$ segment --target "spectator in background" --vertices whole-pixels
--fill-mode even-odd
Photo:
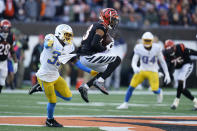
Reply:
[[[157,10],[159,11],[163,10],[168,11],[168,5],[166,1],[164,0],[160,0],[160,2],[157,6]]]
[[[193,25],[197,25],[197,5],[194,12],[192,15],[192,23]]]
[[[38,70],[40,66],[40,55],[43,49],[44,37],[44,35],[40,34],[38,37],[39,40],[38,43],[34,48],[32,53],[31,62],[31,79],[32,85],[35,85],[37,82],[36,76],[35,74]]]
[[[116,54],[121,58],[121,62],[123,60],[126,54],[127,50],[127,44],[121,36],[120,38],[120,35],[116,33],[114,35],[115,42],[114,40],[114,45],[111,50],[111,52]],[[109,91],[111,84],[113,88],[114,87],[115,90],[119,90],[120,86],[121,76],[120,78],[121,72],[121,68],[122,68],[121,64],[120,64],[111,75],[111,76],[106,79],[105,84],[105,86]]]
[[[33,22],[31,21],[36,21],[38,19],[40,11],[40,6],[37,0],[27,0],[25,3],[24,7],[27,18],[27,20]]]
[[[15,14],[15,4],[14,0],[5,0],[5,7],[4,14],[4,18],[9,19],[13,19]]]
[[[64,22],[69,22],[73,21],[74,17],[73,6],[71,1],[67,0],[65,0],[64,2],[63,11],[64,9],[63,13],[64,12],[61,20]]]
[[[154,5],[150,4],[148,8],[147,9],[146,13],[145,14],[145,20],[144,24],[147,26],[157,26],[158,24],[159,18],[158,20],[158,15],[155,9]]]
[[[4,0],[0,0],[0,17],[3,17],[3,13],[5,9],[5,5]]]
[[[17,20],[22,21],[24,21],[26,19],[25,8],[24,10],[25,0],[15,0],[17,1],[16,4],[16,12],[15,10],[16,14],[17,15],[15,15]]]
[[[13,29],[12,31],[14,32],[15,36],[15,41],[14,50],[15,50],[18,61],[18,70],[15,75],[16,76],[18,77],[15,77],[16,88],[21,88],[24,77],[24,73],[25,69],[24,67],[24,63],[23,63],[25,58],[24,53],[25,50],[28,49],[28,36],[27,36],[23,34],[17,29]]]
[[[163,26],[165,26],[169,25],[169,21],[167,13],[165,10],[161,9],[159,12],[159,24]]]
[[[190,17],[188,12],[186,8],[184,8],[181,13],[180,19],[181,21],[181,25],[185,26],[183,27],[188,27],[190,23]]]
[[[56,9],[56,5],[55,5],[53,0],[44,0],[46,1],[42,1],[44,2],[45,6],[44,14],[42,19],[44,20],[48,20],[52,21],[53,20],[57,20],[55,19]]]

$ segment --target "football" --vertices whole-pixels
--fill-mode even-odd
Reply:
[[[108,32],[103,38],[101,42],[103,46],[107,46],[108,44],[112,42],[112,38]]]

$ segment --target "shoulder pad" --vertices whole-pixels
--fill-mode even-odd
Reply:
[[[44,41],[44,46],[47,48],[52,46],[54,42],[54,38],[55,36],[53,34],[49,34],[45,36],[45,41],[44,39],[45,43]]]

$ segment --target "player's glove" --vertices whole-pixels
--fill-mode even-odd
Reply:
[[[113,42],[109,43],[106,47],[108,52],[112,47],[113,47],[114,43],[115,42]]]
[[[18,69],[18,63],[14,63],[13,65],[14,71],[14,73],[16,73]]]
[[[166,83],[168,85],[171,81],[169,74],[165,74],[164,83]]]
[[[97,71],[93,70],[91,70],[90,74],[91,76],[95,76],[99,73]]]

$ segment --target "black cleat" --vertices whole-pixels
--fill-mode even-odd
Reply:
[[[197,108],[194,107],[192,110],[193,111],[197,111]]]
[[[46,126],[49,127],[63,127],[63,125],[59,124],[54,118],[52,119],[47,119],[46,122]]]
[[[30,89],[28,94],[30,95],[36,92],[37,92],[41,91],[39,92],[43,91],[40,85],[38,83],[36,84],[32,87]]]
[[[82,84],[78,89],[80,93],[83,100],[87,103],[89,102],[88,97],[88,89],[84,87],[84,84]]]
[[[98,82],[97,78],[93,83],[93,85],[103,93],[107,95],[109,95],[109,93],[108,93],[106,88],[104,86],[104,82]]]
[[[172,110],[176,110],[176,106],[174,105],[172,105],[171,108]]]

